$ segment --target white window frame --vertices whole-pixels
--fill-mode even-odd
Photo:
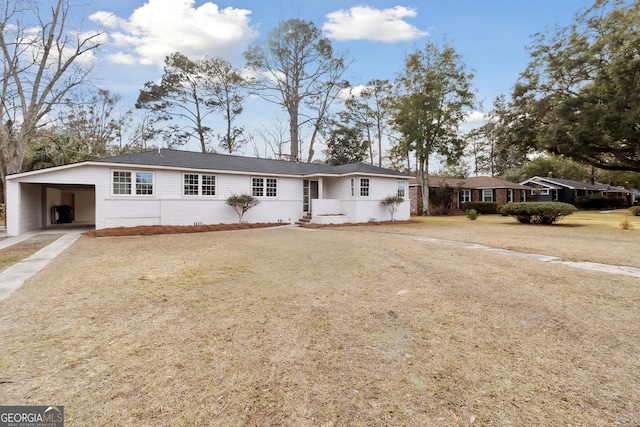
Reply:
[[[483,189],[481,194],[483,203],[484,202],[494,202],[493,189]],[[489,197],[486,196],[489,195]]]
[[[460,203],[467,203],[471,202],[471,190],[469,189],[463,189],[461,190],[460,191]]]
[[[217,197],[217,176],[212,174],[202,174],[200,178],[201,178],[200,194],[206,197]],[[205,178],[212,180],[205,184]]]
[[[259,198],[268,198],[272,199],[278,197],[278,189],[279,185],[278,178],[264,177],[251,177],[251,196]]]
[[[370,197],[371,192],[370,191],[371,187],[371,183],[370,178],[359,178],[359,193],[360,197]],[[366,186],[365,184],[366,181]]]
[[[550,189],[548,188],[543,188],[539,190],[540,192],[539,194],[544,196],[548,196],[550,193]]]
[[[132,187],[132,171],[116,170],[111,171],[111,194],[115,196],[130,196]],[[116,181],[116,176],[118,176],[118,181]]]
[[[513,203],[514,201],[514,190],[512,189],[507,189],[507,203]]]
[[[111,192],[112,196],[134,197],[138,196],[145,197],[153,197],[155,193],[155,173],[148,171],[122,170],[111,170]],[[121,181],[115,182],[116,174],[123,174],[122,176],[128,175],[128,181]],[[120,185],[122,190],[128,190],[125,192],[116,192],[116,184]]]
[[[208,174],[188,173],[186,172],[182,174],[182,195],[185,197],[217,197],[217,176],[212,174]],[[211,179],[213,184],[205,183],[205,178]],[[211,187],[213,191],[211,194],[207,194]],[[186,181],[187,177],[190,177],[191,181],[189,182]],[[189,192],[187,192],[189,188]]]
[[[526,202],[527,200],[526,193],[527,195],[526,190],[520,190],[520,202]]]
[[[399,197],[406,198],[406,194],[407,182],[404,180],[398,180],[397,183],[397,196]]]

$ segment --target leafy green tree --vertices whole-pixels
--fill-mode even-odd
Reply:
[[[326,162],[331,165],[340,165],[359,162],[365,159],[369,145],[368,141],[363,139],[361,129],[354,127],[348,127],[344,125],[340,125],[331,131],[327,143],[327,149],[325,150],[326,158]]]
[[[485,124],[471,131],[467,135],[469,153],[474,160],[474,173],[477,177],[480,173],[487,173],[491,176],[501,176],[513,169],[523,166],[527,161],[527,151],[515,143],[515,137],[510,128],[511,114],[506,102],[505,97],[502,95],[494,99],[493,108],[489,113]]]
[[[204,124],[205,118],[217,108],[209,102],[205,93],[206,77],[202,70],[201,64],[188,58],[184,55],[177,52],[165,58],[164,72],[160,84],[150,81],[145,83],[139,94],[135,107],[139,109],[147,109],[155,115],[158,121],[167,121],[176,120],[187,124],[175,124],[171,126],[167,137],[173,138],[173,143],[184,144],[194,135],[199,142],[202,152],[208,152],[207,141],[212,129]]]
[[[400,142],[406,145],[404,151],[415,153],[418,178],[422,184],[423,214],[429,215],[429,193],[428,189],[429,159],[432,154],[440,154],[450,163],[454,163],[462,156],[466,141],[458,133],[459,125],[463,122],[465,114],[475,103],[475,96],[471,87],[472,74],[466,71],[462,58],[453,47],[446,45],[441,48],[432,43],[428,43],[423,50],[419,50],[407,56],[404,69],[396,84],[399,92],[393,104],[394,111],[393,118],[395,129],[405,137]]]
[[[220,146],[226,152],[230,154],[239,150],[246,142],[244,128],[233,125],[244,109],[244,101],[245,97],[243,92],[247,85],[247,80],[242,77],[238,71],[234,70],[230,63],[221,58],[207,58],[203,63],[207,75],[211,77],[207,83],[208,92],[212,98],[208,101],[221,112],[226,125],[226,130],[225,134],[217,136],[220,142]]]
[[[375,79],[368,82],[363,90],[356,96],[349,97],[345,102],[345,110],[341,114],[343,121],[352,123],[365,131],[367,140],[371,142],[369,149],[371,163],[374,164],[373,151],[373,145],[374,138],[377,142],[378,154],[377,165],[382,168],[382,163],[383,153],[382,144],[389,117],[388,106],[390,102],[391,85],[388,80],[379,80]]]
[[[254,70],[258,75],[252,85],[254,92],[266,100],[282,107],[289,117],[290,160],[294,161],[300,159],[300,126],[307,122],[312,123],[312,139],[310,144],[308,162],[313,158],[313,142],[323,124],[329,107],[342,86],[341,77],[348,67],[346,55],[336,55],[329,39],[325,38],[313,23],[297,19],[291,19],[284,22],[267,34],[266,39],[252,44],[244,54],[248,68]],[[302,109],[304,105],[313,107],[308,111],[315,111],[315,117],[304,117]]]
[[[527,68],[521,75],[513,91],[513,117],[512,130],[518,137],[519,143],[528,148],[560,154],[605,170],[619,170],[640,171],[640,134],[639,130],[640,98],[640,1],[598,0],[593,6],[577,16],[573,25],[537,35],[530,50],[531,60]]]
[[[203,153],[210,149],[206,141],[213,135],[213,130],[207,123],[215,112],[222,111],[226,122],[226,133],[220,139],[225,150],[231,152],[237,148],[241,141],[242,129],[233,127],[234,121],[242,111],[243,98],[240,93],[240,89],[244,84],[244,80],[224,60],[217,58],[206,58],[202,60],[192,60],[177,51],[165,59],[164,73],[160,84],[148,81],[141,90],[136,103],[136,108],[150,110],[159,121],[174,121],[164,136],[172,143],[181,145],[196,137]]]
[[[95,158],[90,153],[87,141],[79,139],[73,136],[59,134],[48,132],[39,137],[38,140],[30,145],[27,150],[24,157],[22,169],[28,171],[74,163]]]
[[[260,200],[248,194],[242,194],[238,195],[234,195],[230,196],[226,199],[226,204],[232,208],[237,214],[239,219],[239,223],[242,223],[242,219],[245,213],[252,208],[260,204]]]
[[[17,0],[5,0],[0,17],[0,56],[4,65],[0,88],[0,175],[4,186],[5,176],[20,171],[25,151],[37,135],[38,129],[44,125],[49,114],[72,90],[87,82],[90,70],[78,59],[90,57],[93,51],[99,47],[103,39],[100,31],[81,31],[80,27],[72,31],[72,3],[67,0],[56,0],[43,13],[38,2],[25,2]],[[39,22],[38,26],[27,25],[26,22]]]
[[[123,112],[118,110],[118,106],[121,100],[121,96],[113,95],[107,90],[100,89],[90,99],[86,100],[81,96],[73,99],[66,99],[64,104],[59,113],[57,132],[67,136],[83,145],[86,150],[86,159],[108,156],[111,152],[111,145],[122,135],[123,129],[130,120],[132,112],[128,110]]]

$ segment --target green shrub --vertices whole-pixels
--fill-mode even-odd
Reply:
[[[391,221],[394,221],[394,215],[397,211],[400,205],[404,202],[404,198],[399,196],[393,196],[389,195],[385,199],[381,200],[381,204],[386,207],[387,207],[390,213]]]
[[[500,206],[499,212],[505,215],[514,216],[519,223],[534,224],[540,224],[549,225],[555,223],[561,218],[577,211],[576,207],[570,204],[559,202],[521,202],[517,203],[511,203]]]
[[[473,209],[479,214],[496,214],[497,212],[498,204],[495,202],[481,202],[468,202],[464,203],[465,210],[469,210]]]
[[[479,213],[474,209],[467,209],[465,212],[466,216],[471,220],[476,220],[480,213]]]
[[[588,210],[593,209],[597,210],[606,209],[613,209],[621,207],[624,204],[625,200],[621,198],[610,198],[605,196],[600,193],[594,193],[583,196],[579,196],[575,198],[574,203],[577,208]]]
[[[640,206],[633,206],[629,208],[629,209],[632,215],[636,216],[640,216]]]

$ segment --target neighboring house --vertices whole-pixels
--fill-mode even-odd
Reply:
[[[455,178],[429,177],[430,207],[437,213],[455,212],[464,209],[464,204],[468,202],[484,201],[489,202],[495,202],[499,205],[513,202],[528,201],[531,197],[531,188],[520,184],[493,177],[482,176],[461,179]],[[422,201],[421,183],[416,177],[410,181],[411,214],[417,215]],[[439,200],[438,193],[443,187],[447,190],[445,206],[434,205],[434,200]]]
[[[637,189],[627,189],[623,187],[619,186],[612,186],[608,184],[595,183],[594,185],[598,188],[598,191],[602,193],[606,197],[610,198],[623,199],[623,202],[622,206],[630,206],[637,205],[640,200],[640,194]]]
[[[520,183],[533,189],[535,199],[542,202],[549,201],[555,201],[574,204],[577,197],[585,197],[590,194],[598,192],[598,188],[590,183],[556,178],[552,176],[544,177],[535,176]]]
[[[546,177],[535,176],[520,183],[534,189],[534,195],[537,201],[558,201],[576,205],[576,199],[580,197],[586,197],[591,194],[599,193],[609,198],[623,200],[622,206],[632,206],[637,201],[637,191],[614,186],[607,184],[583,182],[557,178],[550,175]]]
[[[249,193],[262,202],[247,212],[244,219],[249,222],[272,222],[295,223],[305,216],[313,222],[325,223],[382,221],[390,219],[390,212],[379,202],[386,197],[398,195],[405,197],[393,219],[409,220],[408,175],[363,163],[338,166],[162,149],[83,162],[7,176],[7,234],[15,235],[61,222],[94,224],[96,229],[146,225],[181,225],[231,223],[239,221],[235,211],[225,203],[228,196]]]

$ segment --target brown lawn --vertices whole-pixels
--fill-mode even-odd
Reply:
[[[574,260],[615,261],[636,266],[640,230],[622,230],[610,226],[571,224],[554,227],[521,226],[501,217],[482,217],[474,223],[463,218],[413,224],[312,229],[274,228],[190,234],[93,238],[83,237],[0,305],[0,405],[65,405],[67,426],[405,426],[530,425],[577,426],[640,425],[640,279],[398,237],[402,234],[458,239],[552,254]]]

